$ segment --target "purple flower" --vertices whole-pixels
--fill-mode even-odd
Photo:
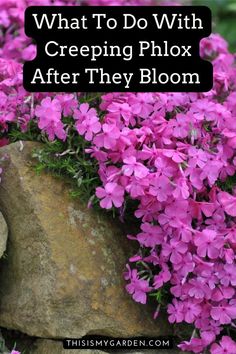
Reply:
[[[211,313],[212,318],[217,321],[219,321],[220,324],[230,324],[232,320],[232,319],[236,319],[236,305],[233,303],[229,303],[225,301],[223,302],[221,302],[219,306],[212,306]]]
[[[135,269],[131,271],[129,267],[128,269],[129,271],[130,272],[126,273],[125,278],[126,280],[130,280],[130,284],[126,285],[126,289],[132,296],[135,301],[144,304],[146,304],[147,300],[147,293],[151,291],[151,287],[149,285],[148,281],[139,278],[137,270]]]
[[[168,178],[164,176],[162,176],[155,178],[151,183],[151,185],[149,191],[150,194],[156,197],[159,202],[161,202],[166,201],[171,194],[173,190],[173,188]]]
[[[232,196],[228,193],[224,192],[220,192],[218,195],[218,199],[224,210],[228,215],[232,216],[236,216],[236,197]]]
[[[217,235],[217,234],[214,230],[206,229],[201,232],[197,232],[197,233],[194,239],[194,242],[197,247],[197,252],[199,256],[204,257],[208,256],[208,257],[212,259],[216,259],[219,256],[220,250],[224,243],[224,241],[222,237]]]
[[[103,124],[102,127],[102,133],[96,135],[94,139],[94,142],[97,147],[103,147],[107,149],[114,148],[115,145],[117,141],[120,136],[120,132],[118,128],[114,125]]]
[[[155,289],[161,288],[165,283],[169,282],[169,281],[171,278],[171,274],[167,265],[162,265],[162,269],[161,271],[158,275],[154,276],[154,281],[153,285]]]
[[[143,223],[141,226],[142,232],[137,235],[137,239],[141,245],[143,245],[147,247],[154,247],[157,245],[158,245],[162,244],[164,236],[163,233],[162,229],[158,226],[151,225],[150,223]]]
[[[183,311],[184,315],[184,320],[188,323],[193,323],[198,316],[201,312],[201,307],[199,303],[197,301],[193,300],[189,300],[185,302],[184,303],[184,307]]]
[[[184,319],[184,305],[183,303],[178,301],[175,298],[172,303],[173,304],[168,305],[168,307],[167,311],[169,315],[169,317],[168,318],[170,323],[179,323],[183,321]]]
[[[148,173],[148,169],[141,163],[136,161],[136,158],[132,156],[131,157],[125,158],[124,161],[124,165],[122,170],[124,175],[127,176],[131,176],[133,175],[138,178],[144,178],[146,177]]]
[[[181,350],[186,351],[190,351],[194,353],[202,353],[204,349],[205,345],[204,341],[200,338],[193,338],[189,341],[185,341],[183,342],[179,345],[178,346]]]
[[[97,197],[102,199],[100,202],[101,207],[106,209],[110,209],[113,205],[120,208],[123,203],[124,197],[124,189],[116,183],[107,183],[104,188],[100,187],[99,186],[96,190],[96,195]]]
[[[62,140],[66,140],[66,133],[64,129],[64,126],[61,120],[61,111],[62,111],[60,103],[57,99],[50,100],[52,99],[48,97],[42,100],[41,105],[38,105],[35,110],[35,115],[39,118],[39,122],[38,124],[40,129],[47,132],[48,135],[50,140],[54,140],[55,136]]]
[[[101,129],[101,125],[97,116],[97,111],[93,108],[89,109],[89,105],[84,103],[80,105],[80,110],[75,113],[74,116],[77,120],[76,124],[76,128],[79,134],[81,135],[85,135],[85,139],[88,141],[91,141],[94,135],[95,134],[99,133]]]
[[[211,354],[232,354],[236,353],[236,342],[234,342],[231,338],[227,336],[223,336],[219,344],[215,343],[212,345],[210,350]]]

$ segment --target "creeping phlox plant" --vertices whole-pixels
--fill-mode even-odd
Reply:
[[[13,127],[32,139],[30,129],[36,129],[38,139],[64,143],[71,142],[71,135],[83,137],[87,144],[86,152],[90,158],[97,161],[100,180],[95,193],[103,209],[117,208],[122,217],[131,199],[135,206],[134,216],[140,221],[140,233],[127,236],[139,245],[139,251],[130,259],[125,276],[127,283],[126,289],[136,302],[146,304],[150,295],[157,301],[156,319],[162,306],[167,309],[170,323],[190,323],[194,330],[190,340],[182,342],[179,346],[182,350],[201,354],[207,350],[212,354],[236,353],[236,343],[229,337],[235,325],[236,313],[236,266],[235,262],[236,240],[236,190],[234,186],[234,177],[236,170],[236,77],[235,56],[229,53],[226,42],[217,33],[201,41],[201,55],[214,64],[214,88],[208,93],[111,93],[102,95],[99,106],[96,99],[88,99],[86,94],[29,94],[22,87],[22,62],[33,58],[36,48],[24,34],[23,17],[25,7],[32,5],[74,5],[76,1],[22,0],[0,0],[0,102],[1,146],[7,144],[12,135]],[[90,0],[89,5],[128,5],[129,1]],[[138,0],[130,3],[137,6],[142,3]]]

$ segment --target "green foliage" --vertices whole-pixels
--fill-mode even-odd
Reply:
[[[97,204],[97,201],[95,197],[95,189],[100,183],[97,170],[98,168],[97,163],[86,154],[85,150],[87,145],[84,139],[77,134],[72,134],[66,143],[59,141],[47,142],[41,147],[37,149],[33,152],[33,157],[37,159],[38,161],[35,167],[36,173],[39,173],[44,170],[51,172],[53,175],[62,177],[68,180],[68,182],[72,185],[73,189],[71,193],[71,197],[80,197],[81,200],[88,202],[92,195],[93,200],[93,204]]]
[[[68,137],[66,142],[56,140],[52,142],[47,139],[46,135],[39,130],[35,121],[31,121],[26,132],[21,131],[17,124],[12,125],[8,135],[10,142],[23,141],[34,141],[43,143],[40,147],[34,150],[33,156],[36,160],[35,171],[39,174],[44,170],[67,180],[71,184],[72,188],[71,197],[79,197],[82,201],[87,202],[92,198],[93,205],[97,205],[98,201],[95,196],[95,188],[101,184],[98,174],[98,163],[86,153],[85,150],[89,145],[84,138],[78,135],[73,126],[71,118],[64,118],[69,127],[68,130]],[[86,97],[86,101],[90,98]]]
[[[236,0],[210,0],[206,1],[202,0],[193,0],[193,5],[203,5],[207,6],[212,9],[213,19],[213,31],[221,34],[229,43],[230,49],[232,52],[236,52]]]
[[[232,193],[233,188],[236,186],[236,175],[235,175],[231,177],[229,177],[225,180],[227,181],[222,182],[218,182],[218,186],[224,191],[231,193]]]
[[[46,138],[38,128],[37,123],[35,120],[31,120],[28,124],[27,131],[23,132],[20,127],[19,124],[15,123],[9,126],[9,130],[7,133],[7,137],[10,141],[12,143],[22,140],[25,141],[46,141]]]

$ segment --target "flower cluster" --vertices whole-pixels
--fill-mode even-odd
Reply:
[[[135,217],[140,220],[140,232],[136,235],[128,235],[129,239],[134,240],[139,246],[138,252],[130,260],[125,277],[128,283],[126,288],[135,301],[145,304],[150,294],[158,300],[156,318],[163,301],[162,291],[169,288],[172,299],[167,308],[170,323],[188,323],[195,327],[195,336],[179,345],[181,349],[201,354],[208,347],[211,354],[236,353],[235,342],[226,335],[219,342],[219,335],[225,327],[235,326],[236,312],[236,266],[235,262],[236,240],[236,190],[228,182],[236,173],[236,77],[235,56],[229,53],[226,42],[216,33],[201,41],[201,55],[214,64],[214,88],[208,93],[110,93],[102,96],[100,107],[91,107],[88,103],[80,102],[80,94],[29,94],[22,87],[22,61],[34,58],[35,48],[23,32],[23,10],[30,5],[74,5],[76,1],[27,0],[15,1],[0,0],[0,80],[0,108],[1,146],[8,142],[8,131],[12,124],[17,124],[22,131],[27,131],[30,122],[35,122],[43,135],[51,141],[55,139],[66,141],[71,127],[89,143],[87,153],[98,162],[101,185],[97,187],[96,194],[102,208],[109,209],[116,207],[123,216],[129,199],[136,202]],[[140,5],[141,1],[115,0],[89,0],[89,5]]]
[[[96,193],[102,208],[110,209],[113,205],[124,214],[127,198],[138,201],[135,217],[141,219],[141,231],[135,236],[131,235],[127,236],[140,244],[139,252],[131,258],[125,278],[128,282],[127,289],[135,301],[145,304],[149,294],[159,296],[162,288],[169,288],[173,299],[167,307],[170,323],[179,323],[183,322],[194,325],[198,335],[180,345],[181,350],[202,353],[206,347],[211,347],[211,353],[234,353],[236,344],[226,335],[219,344],[213,344],[225,326],[233,326],[236,318],[236,266],[235,261],[236,239],[236,195],[234,190],[229,193],[220,188],[236,172],[236,126],[235,121],[236,99],[236,73],[234,64],[235,58],[228,52],[226,42],[216,34],[201,42],[201,55],[214,61],[214,87],[209,93],[195,94],[172,93],[167,94],[151,93],[110,93],[102,97],[101,110],[105,112],[100,131],[95,134],[89,152],[99,163],[99,172],[102,186],[97,188]]]
[[[81,4],[81,1],[75,0],[21,0],[17,1],[13,0],[0,0],[0,57],[11,59],[16,59],[22,61],[27,60],[31,60],[35,57],[36,51],[35,45],[31,44],[31,39],[26,36],[24,32],[24,12],[27,7],[32,6],[69,6]],[[84,0],[81,5],[102,6],[107,6],[109,5],[120,6],[133,5],[131,6],[146,5],[154,5],[155,1],[153,0]],[[163,4],[168,4],[170,1],[163,0]]]

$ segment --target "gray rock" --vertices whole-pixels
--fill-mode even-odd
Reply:
[[[157,321],[152,320],[152,312],[145,306],[135,303],[126,292],[122,274],[130,252],[125,233],[112,219],[88,209],[79,202],[69,198],[69,187],[61,180],[46,174],[36,175],[32,167],[32,151],[37,145],[25,142],[23,152],[18,142],[0,149],[0,158],[7,154],[9,158],[4,163],[4,170],[0,187],[0,207],[7,221],[9,229],[9,238],[8,257],[2,261],[2,269],[0,273],[0,326],[20,331],[31,336],[47,338],[81,337],[88,334],[128,337],[143,335],[154,336],[171,334],[171,327],[162,317]]]
[[[6,250],[7,241],[8,235],[8,230],[6,222],[1,212],[0,213],[0,257],[2,257],[2,256]]]

